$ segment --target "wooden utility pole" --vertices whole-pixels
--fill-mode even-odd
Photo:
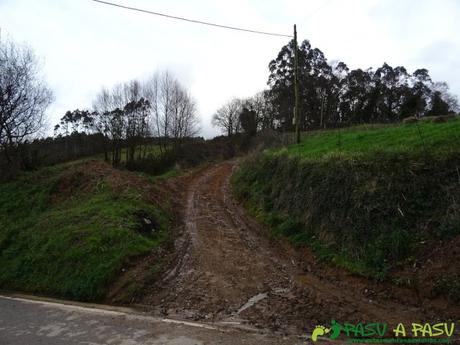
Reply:
[[[299,106],[298,83],[298,52],[297,33],[296,26],[294,23],[294,97],[295,95],[294,111],[295,127],[296,143],[300,143],[300,125]]]

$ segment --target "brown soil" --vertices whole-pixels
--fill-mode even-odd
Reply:
[[[284,241],[269,239],[268,230],[249,217],[231,195],[230,178],[236,166],[236,162],[224,162],[200,170],[181,178],[166,182],[170,192],[174,193],[177,204],[182,212],[178,215],[183,222],[183,231],[175,243],[177,255],[171,268],[143,298],[141,304],[149,306],[159,315],[182,319],[246,324],[282,333],[299,334],[311,332],[316,324],[330,324],[332,318],[341,322],[387,322],[391,326],[400,322],[410,323],[419,321],[456,320],[460,317],[460,307],[441,299],[431,299],[413,288],[404,288],[388,283],[380,283],[355,276],[343,270],[320,263],[308,248],[295,249]],[[254,297],[254,303],[245,304]]]

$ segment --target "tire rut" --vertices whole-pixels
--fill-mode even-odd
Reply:
[[[183,203],[183,213],[185,233],[181,240],[180,260],[165,278],[162,288],[148,303],[155,305],[162,315],[182,319],[246,324],[286,334],[298,334],[310,331],[315,324],[328,323],[333,319],[349,322],[358,321],[382,321],[390,323],[411,322],[429,316],[429,312],[415,303],[405,304],[389,295],[385,297],[385,288],[349,275],[340,270],[327,267],[317,262],[308,249],[296,250],[282,240],[272,240],[268,238],[266,229],[245,213],[232,196],[230,178],[236,166],[234,161],[217,164],[196,173],[188,184],[187,194]],[[369,297],[370,288],[379,288],[380,294]]]

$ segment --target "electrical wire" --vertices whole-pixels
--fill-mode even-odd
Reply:
[[[221,28],[247,32],[257,34],[269,35],[270,36],[287,37],[291,38],[294,36],[290,35],[282,34],[242,28],[224,25],[197,20],[185,18],[157,12],[142,9],[123,5],[106,1],[98,0],[90,0],[98,3],[112,6],[124,9],[140,12],[148,14],[160,16],[172,19],[185,21],[188,22],[216,27]]]

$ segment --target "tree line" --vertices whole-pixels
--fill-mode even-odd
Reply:
[[[40,159],[52,163],[100,153],[115,165],[120,165],[123,161],[131,165],[136,161],[143,161],[154,155],[164,157],[178,149],[186,138],[194,137],[198,131],[198,120],[196,102],[185,87],[168,72],[160,72],[143,81],[134,80],[103,89],[97,94],[90,109],[67,111],[56,126],[54,139],[37,139],[44,129],[45,111],[53,100],[53,93],[43,80],[38,59],[30,48],[7,40],[0,43],[0,173],[7,170],[33,167]],[[418,69],[411,73],[401,66],[393,67],[385,63],[377,69],[349,69],[345,63],[339,61],[329,62],[319,48],[313,48],[307,39],[298,48],[298,76],[300,96],[299,111],[301,130],[340,127],[362,123],[386,123],[397,122],[409,117],[418,117],[447,114],[458,111],[457,99],[449,91],[447,83],[433,81],[427,69]],[[252,136],[258,131],[266,129],[293,131],[294,95],[293,85],[294,71],[294,41],[281,48],[276,58],[269,63],[268,89],[246,99],[234,98],[219,108],[213,116],[212,123],[229,136],[243,132]],[[214,149],[200,148],[205,158],[226,150],[222,141]],[[157,152],[150,150],[154,144]]]
[[[163,157],[175,151],[185,139],[196,135],[199,129],[196,102],[186,88],[170,72],[159,72],[144,81],[134,80],[116,85],[111,88],[102,88],[93,101],[93,106],[89,109],[78,109],[66,112],[54,128],[54,138],[42,138],[46,130],[46,110],[54,98],[53,93],[44,80],[40,67],[40,62],[29,47],[4,39],[0,44],[0,177],[6,177],[19,169],[29,169],[35,166],[51,164],[77,158],[85,155],[104,154],[105,159],[119,166],[122,161],[131,164],[136,160],[145,160],[154,155]]]
[[[427,69],[418,69],[411,73],[403,66],[393,67],[386,63],[374,70],[373,68],[351,70],[344,62],[338,61],[329,62],[322,51],[317,48],[313,48],[308,40],[304,40],[298,48],[298,68],[300,125],[302,130],[339,127],[363,123],[395,123],[409,117],[417,117],[443,115],[459,111],[457,98],[451,94],[447,83],[433,81]],[[282,47],[276,58],[269,63],[268,89],[246,99],[232,99],[216,111],[211,122],[228,135],[244,131],[241,125],[240,116],[244,111],[253,110],[258,129],[276,129],[290,131],[294,129],[294,40]]]
[[[127,165],[138,159],[146,159],[149,155],[149,147],[152,143],[152,138],[156,138],[155,142],[158,146],[159,154],[164,155],[176,148],[184,138],[194,136],[198,130],[198,121],[196,103],[184,86],[168,72],[155,73],[151,78],[143,82],[136,80],[116,85],[111,89],[103,88],[97,95],[93,102],[93,110],[76,110],[67,112],[55,127],[55,136],[68,136],[71,132],[97,133],[103,136],[104,140],[103,150],[106,160],[111,160],[114,166],[121,164],[123,152]]]

